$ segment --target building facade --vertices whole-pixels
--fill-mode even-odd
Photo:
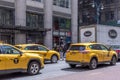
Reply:
[[[117,23],[118,21],[119,23],[120,17],[120,7],[119,3],[120,5],[120,0],[78,0],[78,8],[79,6],[78,11],[79,23],[80,27],[82,25],[86,25],[97,24],[97,20],[99,23],[100,24],[111,25],[118,26],[120,25],[116,25]]]
[[[50,48],[50,49],[54,48],[52,47],[61,46],[68,42],[77,42],[78,38],[78,21],[77,23],[78,18],[77,16],[78,12],[78,8],[77,3],[78,5],[78,0],[1,0],[0,3],[0,40],[4,41],[4,42],[12,44],[31,43],[38,43],[43,44]]]

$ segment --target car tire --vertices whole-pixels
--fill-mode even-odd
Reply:
[[[93,60],[92,58],[89,64],[89,67],[92,71],[92,69],[96,69],[97,67],[97,61],[94,57]]]
[[[58,59],[58,57],[56,55],[52,55],[51,59],[51,63],[57,63]]]
[[[112,65],[116,65],[117,60],[115,56],[113,56],[110,63]]]
[[[28,73],[31,75],[35,75],[39,73],[40,69],[40,64],[38,62],[34,61],[30,63],[28,67]]]
[[[71,68],[75,68],[76,66],[76,64],[69,64],[69,65]]]

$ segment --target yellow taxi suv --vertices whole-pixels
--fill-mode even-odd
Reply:
[[[8,44],[0,43],[0,75],[5,74],[17,72],[26,72],[30,74],[31,75],[35,75],[39,73],[40,69],[44,68],[44,61],[43,57],[40,57],[40,56],[36,54],[37,55],[29,53],[25,53],[20,50],[17,48],[13,46]]]
[[[114,50],[110,49],[108,49],[105,45],[98,43],[74,43],[76,44],[71,44],[69,49],[68,50],[66,54],[66,62],[69,64],[71,68],[75,68],[77,64],[78,65],[85,66],[89,66],[90,69],[94,69],[98,67],[97,66],[98,64],[102,64],[108,62],[112,65],[115,65],[118,58],[117,54]]]
[[[43,56],[45,61],[51,61],[51,63],[57,63],[57,62],[60,58],[60,53],[56,51],[52,50],[50,50],[46,47],[42,45],[36,44],[18,44],[20,45],[15,45],[16,47],[20,49],[24,52],[35,53]]]

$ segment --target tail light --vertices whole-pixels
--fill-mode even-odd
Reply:
[[[84,54],[88,54],[90,52],[87,50],[83,50],[85,51],[80,51],[80,53]]]

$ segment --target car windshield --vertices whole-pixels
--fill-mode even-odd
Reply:
[[[85,46],[83,45],[72,45],[69,50],[77,50],[81,51],[85,50]]]

